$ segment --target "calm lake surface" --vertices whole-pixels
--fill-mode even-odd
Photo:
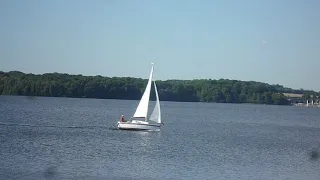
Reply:
[[[85,99],[57,98],[0,96],[0,179],[112,179],[116,180],[135,179],[202,179],[267,180],[271,179],[310,180],[320,180],[320,160],[311,160],[309,154],[313,147],[320,148],[320,108],[309,108],[282,106],[200,103],[161,102],[162,114],[164,125],[160,132],[121,131],[116,129],[116,124],[122,113],[127,118],[133,115],[138,101]]]

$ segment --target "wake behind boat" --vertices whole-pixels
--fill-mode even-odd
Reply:
[[[127,121],[125,121],[123,115],[118,123],[118,129],[127,130],[145,130],[156,131],[160,130],[162,124],[161,116],[160,103],[157,89],[155,81],[153,79],[153,74],[154,68],[152,62],[152,66],[147,85],[142,97],[135,112],[135,113],[131,119]],[[152,81],[154,86],[156,97],[156,103],[151,115],[149,119],[148,118],[148,108],[149,104],[150,96]]]

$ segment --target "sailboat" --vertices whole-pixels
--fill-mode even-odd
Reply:
[[[153,79],[153,74],[154,68],[152,62],[152,66],[147,85],[145,90],[139,103],[133,116],[130,120],[126,121],[118,121],[118,129],[127,130],[145,130],[156,131],[160,130],[161,126],[162,125],[163,125],[161,118],[161,114],[160,103],[157,89],[155,81]],[[153,110],[150,116],[151,117],[148,117],[148,113],[150,97],[151,88],[152,84],[153,84],[156,96],[156,102]]]

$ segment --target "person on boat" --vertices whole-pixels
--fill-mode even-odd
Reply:
[[[124,115],[121,115],[120,122],[124,122]]]

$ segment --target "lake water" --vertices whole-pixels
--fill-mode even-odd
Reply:
[[[116,124],[122,113],[127,118],[133,115],[138,101],[58,98],[47,98],[39,97],[35,98],[0,96],[0,179],[112,179],[116,180],[135,179],[180,179],[251,180],[287,179],[294,180],[320,180],[320,160],[311,160],[309,154],[312,148],[320,148],[320,108],[309,108],[282,106],[200,103],[161,102],[162,114],[164,125],[160,132],[121,131],[116,129]]]

